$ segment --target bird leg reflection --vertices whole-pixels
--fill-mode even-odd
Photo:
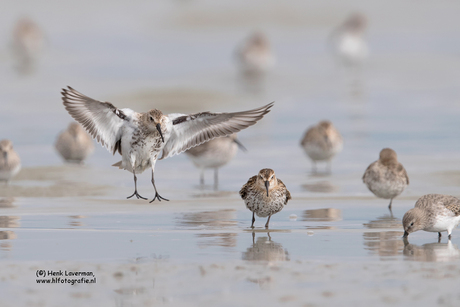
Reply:
[[[218,189],[218,168],[215,168],[214,171],[214,190],[217,191]]]

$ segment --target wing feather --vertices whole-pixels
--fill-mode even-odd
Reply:
[[[173,123],[171,135],[164,147],[161,159],[173,156],[191,148],[218,137],[229,135],[240,131],[248,127],[253,125],[269,112],[274,103],[273,102],[262,107],[255,109],[241,112],[227,113],[217,113],[203,112],[189,115],[181,114],[169,114],[168,116]]]
[[[121,138],[123,124],[130,120],[130,115],[132,115],[133,111],[129,109],[125,109],[121,110],[117,108],[112,104],[108,102],[103,102],[95,100],[80,93],[69,86],[61,92],[64,106],[71,116],[85,128],[90,135],[110,151],[114,153],[118,150],[120,150],[116,144]]]

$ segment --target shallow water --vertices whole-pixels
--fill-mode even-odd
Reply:
[[[0,14],[0,137],[11,139],[22,160],[23,169],[8,187],[0,186],[0,291],[5,306],[52,305],[70,301],[77,306],[96,302],[100,306],[200,305],[221,306],[273,304],[316,306],[344,304],[363,306],[424,302],[428,305],[458,306],[459,236],[455,229],[452,241],[437,243],[437,234],[421,232],[411,234],[408,245],[402,241],[401,217],[421,195],[433,192],[460,196],[460,145],[458,138],[460,59],[460,28],[458,14],[460,4],[451,1],[437,2],[390,1],[384,6],[376,1],[287,1],[222,2],[182,0],[164,2],[103,2],[79,1],[78,5],[49,1],[40,5],[11,3]],[[170,202],[152,203],[124,198],[132,193],[132,175],[109,166],[120,160],[99,146],[84,166],[63,164],[52,146],[55,138],[71,119],[62,106],[59,91],[67,84],[94,98],[142,111],[155,107],[165,112],[234,111],[260,106],[275,100],[273,111],[257,124],[238,135],[247,150],[220,170],[219,192],[212,189],[212,172],[206,172],[206,187],[198,187],[199,173],[184,154],[156,163],[156,187]],[[285,209],[271,218],[269,232],[263,228],[266,219],[257,219],[255,231],[249,229],[251,213],[245,209],[237,193],[246,180],[265,167],[273,168],[291,192],[293,199]],[[331,30],[351,11],[362,10],[369,18],[370,27],[367,33],[371,51],[369,61],[357,75],[337,66],[324,43]],[[388,201],[375,198],[362,183],[361,175],[383,147],[393,147],[410,175],[411,185],[393,202],[393,218],[387,209]],[[236,45],[255,29],[265,30],[279,59],[275,70],[257,83],[247,83],[238,76],[231,57]],[[344,150],[333,161],[332,174],[310,175],[310,164],[298,144],[306,128],[323,119],[330,119],[344,136]],[[25,75],[16,71],[8,47],[12,26],[19,16],[29,15],[45,30],[47,42],[34,70]],[[98,277],[97,285],[36,285],[36,269],[93,270]],[[139,175],[139,193],[153,197],[149,172]]]

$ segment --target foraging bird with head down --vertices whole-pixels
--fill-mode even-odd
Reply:
[[[109,102],[103,102],[95,100],[80,93],[69,86],[62,93],[64,106],[71,116],[77,121],[99,142],[107,149],[114,154],[117,152],[122,156],[122,160],[112,165],[132,172],[134,176],[135,191],[128,198],[135,197],[145,199],[137,191],[137,175],[150,167],[152,171],[152,184],[155,190],[155,195],[151,202],[156,199],[160,200],[168,200],[159,195],[155,185],[154,174],[155,161],[170,157],[215,138],[232,134],[253,125],[269,112],[274,103],[273,102],[262,107],[247,111],[228,113],[218,113],[204,112],[192,114],[173,114],[165,115],[156,108],[144,113],[139,113],[127,108],[119,109]],[[158,157],[162,151],[162,157]]]
[[[452,232],[460,223],[460,200],[454,196],[437,194],[428,194],[419,198],[413,208],[406,212],[403,218],[404,238],[407,238],[409,234],[419,230],[423,230],[429,232],[438,232],[438,238],[441,239],[441,232],[447,231],[449,241],[450,241]]]

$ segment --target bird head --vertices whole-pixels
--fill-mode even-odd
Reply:
[[[143,114],[142,119],[143,122],[147,127],[150,131],[157,131],[159,134],[161,138],[163,143],[164,143],[164,139],[163,132],[165,128],[165,118],[166,118],[160,110],[156,109],[153,109]]]
[[[275,174],[275,172],[271,169],[266,168],[268,169],[263,169],[259,171],[259,173],[257,177],[257,184],[260,189],[265,189],[267,197],[269,196],[269,191],[277,186],[277,180]]]

